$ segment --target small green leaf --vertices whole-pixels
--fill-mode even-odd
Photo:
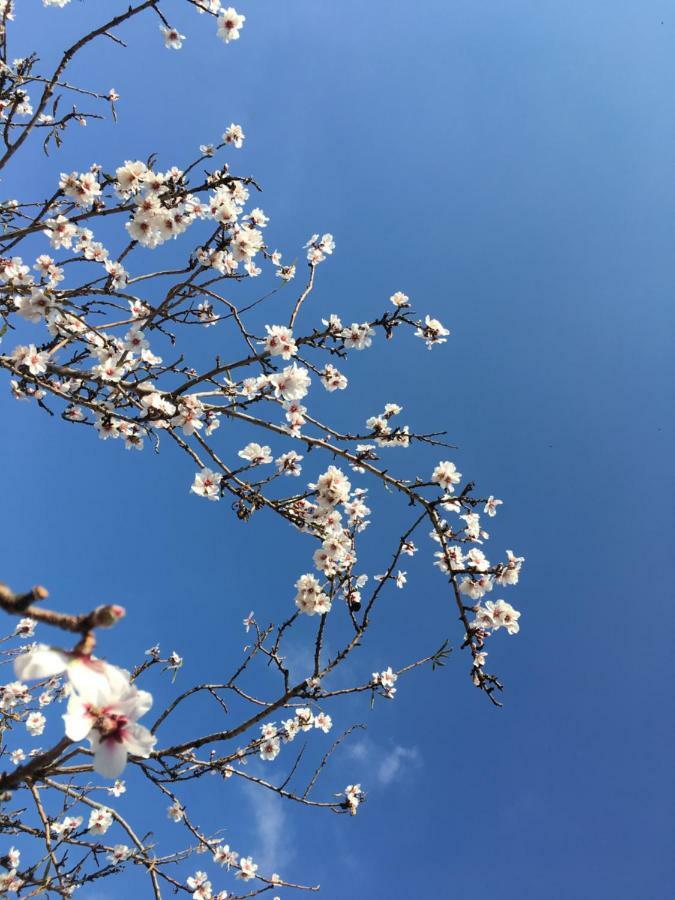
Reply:
[[[432,666],[432,671],[436,671],[436,668],[441,667],[445,665],[445,661],[449,656],[453,649],[449,645],[448,639],[446,639],[438,650],[433,655],[431,658]]]

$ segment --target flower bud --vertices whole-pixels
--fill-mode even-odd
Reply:
[[[126,612],[125,608],[119,605],[106,605],[97,607],[94,613],[94,627],[110,627],[116,624],[119,620],[125,616]]]

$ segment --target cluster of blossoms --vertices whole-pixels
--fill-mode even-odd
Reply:
[[[115,187],[119,196],[125,200],[132,200],[135,208],[126,226],[129,236],[143,246],[153,249],[168,240],[180,237],[196,220],[210,220],[221,226],[227,233],[227,249],[213,250],[201,249],[197,255],[199,262],[224,274],[236,273],[241,262],[249,275],[257,275],[260,271],[252,261],[264,245],[262,232],[255,226],[267,224],[267,217],[256,209],[243,221],[243,208],[250,194],[241,181],[214,172],[209,181],[214,185],[213,193],[205,200],[187,190],[183,171],[175,167],[163,172],[152,170],[142,161],[128,161],[115,172]],[[244,132],[234,124],[223,135],[223,143],[241,147]]]
[[[217,36],[227,44],[239,39],[241,31],[246,20],[246,16],[238,13],[233,7],[223,7],[221,0],[189,0],[200,14],[208,13],[217,18]],[[186,37],[175,28],[167,24],[161,24],[159,28],[163,38],[165,47],[174,50],[180,50]],[[55,6],[62,7],[68,4],[71,0],[43,0],[44,6]]]
[[[473,624],[484,631],[496,631],[503,626],[510,635],[519,633],[520,627],[518,621],[521,614],[508,603],[503,600],[487,601],[483,607],[479,605],[476,609],[476,616]]]
[[[410,431],[409,426],[402,426],[392,427],[389,420],[402,412],[402,407],[394,403],[387,403],[382,413],[371,417],[366,422],[366,427],[372,431],[376,444],[382,447],[398,447],[407,448],[410,444]]]
[[[245,882],[251,881],[257,876],[258,866],[253,860],[251,856],[244,856],[240,857],[238,852],[232,850],[228,844],[219,843],[213,853],[213,862],[222,867],[236,869],[236,877]],[[205,871],[199,870],[186,879],[186,887],[191,893],[193,900],[225,900],[229,895],[226,890],[214,893],[212,883]],[[271,881],[278,884],[280,880],[279,875],[273,875]]]
[[[327,391],[332,392],[336,390],[345,390],[348,384],[348,380],[346,376],[337,369],[336,367],[329,363],[324,368],[321,374],[321,381]]]
[[[216,430],[223,415],[234,413],[246,419],[255,403],[265,403],[285,418],[275,433],[310,442],[305,427],[315,424],[305,405],[314,373],[329,393],[348,388],[348,378],[330,362],[319,368],[303,359],[305,345],[334,352],[340,357],[371,347],[379,322],[344,325],[334,313],[322,321],[324,328],[299,338],[291,325],[265,325],[265,337],[245,335],[251,355],[248,362],[261,366],[258,374],[235,382],[226,364],[204,377],[215,390],[190,392],[202,379],[193,369],[166,369],[187,378],[187,388],[166,390],[157,383],[163,361],[150,347],[158,310],[138,298],[127,298],[130,321],[119,335],[89,325],[62,289],[63,267],[44,254],[35,263],[38,282],[18,256],[0,261],[0,279],[7,287],[12,310],[33,325],[44,321],[55,342],[44,349],[35,343],[17,348],[10,357],[23,382],[13,384],[15,394],[27,396],[32,387],[68,400],[64,419],[93,424],[101,439],[123,438],[126,446],[140,449],[146,436],[164,430],[184,441],[192,437],[202,442]],[[200,247],[191,259],[196,271],[227,277],[259,275],[254,256],[266,257],[282,273],[280,255],[268,252],[261,235],[269,220],[259,208],[243,213],[248,193],[241,181],[216,172],[206,202],[189,192],[183,172],[175,168],[162,173],[137,160],[118,168],[111,182],[95,166],[89,173],[62,175],[60,189],[79,208],[95,210],[110,183],[132,213],[126,229],[136,244],[151,250],[199,220],[212,220],[220,228],[218,245]],[[341,594],[352,616],[359,611],[367,575],[355,576],[357,534],[370,523],[366,489],[354,487],[344,468],[331,464],[281,507],[294,524],[320,542],[312,557],[317,574],[305,573],[295,581],[295,605],[306,617],[327,615]],[[130,754],[143,758],[151,756],[156,740],[137,720],[150,708],[151,696],[130,684],[128,675],[100,661],[75,657],[76,667],[84,664],[98,672],[95,680],[69,677],[71,689],[65,721],[68,739],[90,739],[96,772],[116,779]],[[438,507],[463,519],[464,526],[435,525],[431,536],[440,544],[435,565],[458,582],[460,593],[476,601],[495,584],[515,584],[523,560],[510,554],[507,564],[492,566],[478,545],[488,538],[472,505],[454,492],[462,477],[452,462],[440,461],[425,485],[418,478],[413,488],[436,486],[442,491]],[[213,502],[242,485],[245,498],[280,475],[300,476],[303,457],[292,449],[276,455],[268,444],[251,441],[236,452],[243,464],[231,470],[214,453],[195,475],[190,491]],[[105,267],[106,290],[113,294],[134,281],[90,231],[60,214],[46,221],[45,232],[55,249],[73,249],[88,261]],[[366,419],[367,433],[345,459],[355,473],[373,472],[378,448],[408,448],[416,437],[408,426],[393,422],[403,408],[388,402],[380,413]],[[274,723],[263,724],[261,737],[250,742],[247,752],[269,761],[278,757],[283,743],[312,728],[329,732],[333,722],[327,713],[300,708],[278,728]],[[467,625],[477,682],[483,684],[484,638],[501,627],[517,633],[519,613],[503,601],[474,607],[475,619]],[[444,342],[447,330],[428,315],[423,323],[409,320],[409,299],[399,292],[391,298],[396,311],[384,317],[385,330],[406,321],[429,346]],[[90,369],[55,366],[54,354],[72,341],[85,347],[74,360],[91,359]],[[307,246],[311,270],[335,250],[331,235],[313,236]],[[185,309],[182,321],[210,327],[220,320],[210,302]],[[389,700],[395,696],[398,675],[390,668],[372,674],[371,689]],[[104,835],[115,816],[103,806],[91,812],[89,831]],[[199,871],[186,884],[199,900],[214,897],[211,881]],[[364,796],[359,784],[347,787],[343,808],[354,815]],[[247,856],[236,862],[236,853],[231,860],[241,878],[254,877],[257,866]],[[45,726],[44,716],[34,710],[25,722],[29,734],[40,735]],[[250,470],[274,464],[277,470],[255,482],[240,481]],[[223,136],[224,144],[240,145],[244,134],[234,124]],[[402,589],[408,574],[400,568],[374,580],[390,579]],[[174,822],[185,821],[185,808],[176,800],[168,810]],[[492,518],[501,502],[492,496],[484,501],[484,514]],[[48,670],[42,659],[31,676],[24,669],[22,677],[43,677]],[[399,552],[412,556],[417,548],[408,538]],[[124,862],[129,849],[121,845],[113,857]],[[227,406],[217,406],[210,398],[215,394],[225,398]],[[38,646],[31,655],[57,652]],[[60,673],[72,666],[60,659]]]
[[[188,453],[196,470],[190,491],[212,502],[228,496],[238,517],[245,520],[262,508],[280,515],[314,542],[313,567],[295,580],[295,609],[282,626],[260,627],[251,612],[243,621],[247,632],[253,629],[239,674],[256,658],[279,668],[286,688],[275,704],[254,697],[233,682],[188,689],[165,708],[152,731],[185,699],[204,689],[223,705],[220,689],[254,705],[254,715],[229,731],[197,736],[157,751],[157,737],[139,722],[153,701],[130,674],[79,650],[68,652],[37,643],[15,658],[16,681],[0,687],[0,713],[33,739],[46,733],[48,722],[42,710],[63,699],[66,743],[89,740],[94,771],[114,781],[105,790],[116,799],[127,789],[119,777],[131,754],[142,772],[172,800],[166,814],[221,866],[232,868],[244,883],[258,877],[272,886],[281,880],[261,878],[255,861],[200,833],[185,805],[165,786],[211,774],[228,778],[254,756],[270,762],[301,733],[331,732],[333,718],[319,706],[335,694],[361,691],[393,700],[399,676],[416,665],[376,672],[358,687],[332,691],[323,679],[363,641],[373,604],[388,582],[402,589],[409,579],[399,559],[417,553],[411,534],[422,521],[431,524],[436,567],[447,576],[472,656],[474,683],[490,693],[498,682],[484,671],[486,638],[501,628],[517,634],[520,613],[503,600],[480,602],[496,586],[517,584],[523,559],[508,551],[507,562],[491,564],[482,547],[487,538],[480,516],[494,517],[501,502],[493,496],[476,500],[452,461],[440,460],[427,480],[399,476],[379,461],[381,450],[443,443],[397,422],[403,408],[392,402],[366,420],[364,433],[346,434],[318,420],[309,391],[322,394],[317,406],[340,403],[338,393],[351,386],[351,357],[407,329],[430,349],[446,342],[450,333],[436,317],[416,318],[409,296],[397,290],[380,317],[349,323],[332,312],[313,327],[299,329],[319,267],[337,248],[331,233],[313,234],[303,247],[308,279],[285,316],[276,304],[269,322],[252,330],[243,314],[274,295],[284,299],[297,272],[268,241],[270,218],[250,201],[256,182],[232,175],[227,164],[210,162],[218,151],[244,146],[244,129],[233,122],[223,130],[219,143],[201,145],[193,163],[160,169],[154,159],[119,158],[109,174],[96,162],[84,171],[62,172],[52,199],[26,204],[0,203],[4,253],[0,258],[0,335],[17,328],[20,344],[0,358],[17,399],[57,403],[62,418],[134,450],[170,439]],[[19,748],[6,754],[16,767],[8,777],[46,789],[45,773],[66,779],[64,794],[87,805],[85,816],[66,815],[68,799],[49,833],[72,846],[88,831],[82,850],[90,859],[90,841],[125,823],[113,809],[88,799],[91,783],[78,787],[78,774],[91,766],[63,766],[78,749],[67,747],[60,758]],[[411,505],[418,520],[402,538],[387,572],[373,577],[357,573],[357,541],[370,522],[372,493],[353,485],[357,475],[368,477]],[[294,686],[279,649],[284,631],[296,622],[315,635],[313,676]],[[193,342],[178,343],[180,327],[210,328],[226,322],[241,342],[233,357],[225,339],[212,363],[193,368]],[[186,851],[162,858],[128,831],[132,845],[96,846],[113,869],[130,860],[154,879],[164,862],[181,862]],[[15,86],[0,98],[0,112],[9,133],[19,115],[32,115],[25,64],[16,60],[2,72]],[[218,34],[226,43],[238,39],[246,17],[217,0],[189,0],[198,12],[216,17]],[[261,275],[267,267],[275,288],[242,309],[229,299],[230,286]],[[202,869],[172,886],[190,892],[194,900],[225,900]],[[351,784],[327,807],[354,815],[365,797],[360,784]],[[159,4],[148,4],[161,20],[160,30],[166,47],[178,51],[187,38],[166,20]],[[0,891],[17,891],[23,886],[19,855],[12,847]],[[334,653],[323,639],[343,610],[350,638]],[[14,255],[21,240],[30,235],[50,253]],[[288,779],[280,786],[250,779],[304,803],[308,793],[293,795]],[[168,243],[188,236],[193,241],[181,260],[175,243],[167,269]],[[218,755],[228,739],[247,730],[244,747]],[[124,221],[118,248],[107,236],[106,222]],[[35,123],[57,134],[62,123],[42,112]],[[15,635],[30,639],[36,623],[27,617],[19,622]],[[161,663],[175,676],[183,661],[175,652]],[[324,457],[303,483],[295,480],[323,452]],[[223,423],[248,429],[242,440],[227,426],[209,441]],[[273,449],[273,439],[301,445],[304,456],[287,446]],[[292,714],[278,723],[263,720],[284,708]],[[141,262],[153,253],[161,259],[156,272]],[[156,646],[138,671],[160,659]],[[39,680],[36,700],[24,680]],[[120,98],[113,89],[103,99],[112,104]],[[35,325],[46,331],[42,342],[33,335]],[[65,6],[69,0],[45,0],[46,5]],[[65,878],[58,885],[65,897],[70,889]]]
[[[122,438],[126,449],[141,449],[150,430],[180,428],[186,437],[201,431],[208,437],[219,425],[222,409],[204,404],[198,396],[184,394],[177,399],[153,384],[153,373],[162,372],[163,359],[150,346],[149,334],[155,327],[156,310],[138,299],[128,300],[132,325],[121,336],[89,325],[68,299],[70,292],[60,287],[64,268],[44,253],[34,263],[41,279],[37,283],[20,257],[0,259],[0,285],[5,282],[10,308],[34,324],[44,321],[58,348],[79,341],[92,361],[91,369],[58,378],[53,349],[43,349],[34,344],[16,346],[10,358],[22,380],[11,382],[16,398],[44,400],[44,388],[35,386],[30,379],[43,378],[52,394],[70,401],[62,416],[75,423],[93,424],[101,439]],[[241,180],[219,171],[208,177],[213,192],[204,200],[188,188],[185,173],[175,166],[165,171],[156,170],[150,163],[129,160],[109,177],[95,164],[86,172],[61,173],[60,191],[79,208],[104,211],[106,193],[111,186],[132,213],[125,227],[136,245],[152,248],[180,235],[196,220],[211,220],[220,228],[217,245],[198,247],[192,260],[204,271],[212,269],[224,277],[235,277],[241,264],[248,277],[261,274],[254,258],[259,252],[272,262],[284,281],[291,277],[294,267],[282,266],[280,253],[267,250],[261,233],[269,218],[258,208],[242,213],[249,192]],[[288,435],[299,438],[307,421],[304,400],[312,383],[308,368],[294,361],[283,369],[233,382],[227,376],[223,394],[241,396],[243,403],[272,398],[283,407]],[[112,293],[125,288],[130,278],[120,260],[112,259],[109,250],[88,230],[61,213],[45,219],[43,230],[54,249],[76,250],[83,260],[103,266],[107,291]],[[323,320],[326,329],[321,338],[335,342],[339,351],[362,350],[371,345],[375,331],[370,323],[355,323],[345,328],[335,314]],[[289,326],[266,325],[267,336],[260,341],[263,356],[290,361],[298,352],[298,342]],[[368,421],[379,446],[409,446],[409,427],[391,428],[387,421],[401,409],[389,403],[383,414]],[[307,246],[312,268],[334,251],[335,243],[331,235],[312,236]],[[219,320],[210,301],[205,300],[186,311],[186,321],[199,321],[208,328]],[[333,364],[326,364],[318,374],[327,391],[344,390],[349,380]],[[241,146],[244,131],[233,123],[223,135],[223,145]],[[298,474],[296,465],[285,465],[285,474]],[[370,454],[370,445],[358,445],[357,453]],[[209,490],[202,494],[216,500],[218,492]]]
[[[398,676],[389,665],[387,669],[381,672],[374,672],[372,675],[372,682],[373,686],[380,688],[383,696],[389,699],[393,699],[397,689],[394,686],[398,678]]]
[[[340,335],[344,342],[344,348],[352,350],[363,350],[371,346],[375,332],[369,323],[353,323],[349,326],[341,331]]]
[[[335,248],[335,242],[332,234],[327,233],[320,237],[318,233],[314,233],[305,245],[307,252],[307,260],[312,265],[316,265],[324,261],[327,255],[331,255]]]
[[[238,853],[230,848],[228,844],[221,843],[217,847],[213,854],[213,859],[216,864],[229,868],[233,867],[238,869],[237,876],[245,881],[249,881],[255,877],[258,869],[258,865],[254,863],[251,856],[244,856],[240,857]]]
[[[308,615],[325,614],[331,611],[331,602],[329,596],[321,590],[321,586],[317,578],[313,574],[309,573],[300,577],[296,583],[297,593],[295,599],[295,603],[299,610]]]
[[[109,808],[103,807],[99,807],[91,811],[88,824],[88,830],[92,833],[98,835],[104,835],[109,829],[113,822],[113,813]]]
[[[308,485],[308,490],[317,498],[314,504],[308,499],[296,502],[294,510],[304,518],[305,529],[320,538],[321,544],[313,554],[313,561],[320,573],[329,579],[351,570],[356,561],[354,549],[354,532],[362,530],[368,524],[366,518],[371,511],[364,502],[366,491],[361,488],[352,489],[351,482],[340,468],[332,465],[314,482]],[[331,611],[331,598],[315,575],[307,572],[296,581],[295,604],[300,611],[308,615],[325,614]],[[193,493],[211,500],[221,499],[223,476],[211,469],[205,468],[195,474],[191,489]],[[273,457],[270,447],[251,442],[237,454],[252,467],[272,463]],[[301,457],[292,450],[275,459],[278,473],[299,475]],[[342,507],[347,517],[348,527],[343,524],[343,516],[337,507]],[[406,582],[404,573],[400,573],[399,586]]]
[[[332,717],[324,712],[314,714],[309,707],[297,708],[294,717],[284,720],[279,729],[272,721],[261,726],[261,738],[258,744],[260,758],[267,761],[274,760],[280,752],[282,742],[287,743],[293,741],[298,733],[318,729],[327,734],[332,728]]]
[[[34,343],[27,346],[19,345],[13,350],[12,357],[15,364],[20,368],[24,368],[32,375],[40,375],[46,372],[49,355],[46,351],[38,351]]]
[[[453,495],[456,485],[460,483],[462,477],[452,462],[446,460],[440,462],[432,472],[431,483],[439,486],[444,491],[439,504],[445,511],[458,514],[464,525],[453,529],[445,520],[440,520],[429,536],[442,547],[435,554],[435,566],[452,578],[459,596],[466,597],[473,601],[479,601],[496,586],[517,585],[524,559],[507,550],[507,560],[493,565],[480,547],[471,544],[483,544],[490,536],[481,526],[480,515],[475,511],[461,513],[464,507]],[[479,686],[484,686],[487,680],[482,671],[488,654],[483,650],[485,638],[503,627],[510,636],[520,631],[519,620],[521,613],[502,599],[468,607],[475,613],[472,621],[463,618],[468,629],[466,639],[473,656],[472,680]],[[483,512],[490,518],[494,517],[502,502],[491,495],[484,501]]]
[[[320,475],[316,483],[309,483],[309,489],[315,492],[317,503],[306,510],[314,531],[321,539],[321,546],[314,552],[313,560],[316,567],[326,578],[332,578],[339,574],[348,572],[356,562],[353,534],[342,523],[342,516],[337,507],[341,505],[350,518],[350,523],[357,525],[369,511],[362,501],[362,490],[352,491],[352,485],[342,470],[332,465]],[[296,598],[296,604],[305,612],[321,612],[330,610],[330,601],[326,600],[329,609],[312,608],[311,601],[305,609]]]
[[[271,356],[281,356],[282,359],[288,360],[297,354],[297,347],[291,329],[285,326],[275,325],[272,326],[266,325],[267,336],[265,340],[261,342],[264,346],[266,352]]]
[[[212,885],[206,873],[200,870],[186,879],[186,886],[191,893],[193,900],[225,900],[228,896],[227,891],[222,891],[214,895]]]
[[[58,836],[67,836],[76,832],[81,826],[83,822],[83,818],[80,816],[65,816],[61,822],[57,821],[52,824],[51,828],[52,832]]]

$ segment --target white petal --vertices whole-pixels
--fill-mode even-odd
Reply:
[[[130,724],[125,730],[125,745],[128,752],[136,756],[147,758],[155,746],[157,739],[148,729],[141,725],[135,724]]]
[[[70,658],[64,653],[43,644],[38,644],[34,649],[17,657],[14,662],[14,669],[17,676],[20,680],[41,679],[51,677],[65,671]]]
[[[106,778],[115,779],[122,773],[127,761],[127,747],[122,743],[112,739],[106,740],[99,742],[98,737],[93,734],[91,740],[94,753],[94,771]]]
[[[149,692],[137,689],[132,686],[118,699],[115,705],[115,711],[119,714],[124,716],[131,721],[135,721],[143,715],[151,708],[153,700],[152,696]]]
[[[75,690],[83,700],[97,707],[103,707],[112,703],[114,698],[129,690],[128,681],[122,671],[100,660],[90,657],[74,657],[68,665],[68,676]]]
[[[76,742],[82,740],[88,736],[92,726],[92,718],[88,712],[84,703],[77,696],[73,695],[69,698],[67,712],[63,715],[66,736],[71,740]]]

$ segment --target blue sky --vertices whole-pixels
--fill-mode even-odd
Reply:
[[[119,125],[91,124],[47,163],[35,147],[3,185],[3,195],[46,192],[60,170],[83,169],[94,159],[108,168],[158,150],[161,165],[179,164],[232,121],[242,123],[248,138],[233,167],[259,180],[276,245],[292,256],[313,231],[333,231],[338,250],[322,268],[312,310],[360,320],[381,310],[394,290],[405,290],[421,313],[435,312],[453,334],[443,349],[380,344],[349,364],[368,416],[394,400],[419,428],[447,427],[459,470],[505,502],[491,526],[493,556],[509,547],[528,558],[520,585],[507,596],[523,613],[518,637],[495,636],[489,657],[507,685],[504,710],[493,709],[465,677],[468,661],[457,651],[442,672],[421,672],[401,683],[395,702],[357,705],[335,718],[368,723],[326,775],[326,793],[361,780],[370,797],[356,818],[316,815],[223,786],[199,788],[200,821],[226,825],[234,846],[268,859],[284,876],[323,883],[323,897],[559,898],[665,899],[673,876],[671,841],[673,820],[671,655],[672,607],[673,287],[675,283],[675,13],[670,3],[429,0],[425,4],[241,0],[247,22],[240,42],[224,47],[205,18],[174,2],[172,21],[189,36],[181,53],[165,51],[152,17],[129,30],[130,50],[103,44],[80,63],[77,77],[122,93]],[[221,504],[206,504],[187,494],[193,471],[172,449],[133,455],[11,400],[7,390],[0,397],[6,439],[2,441],[3,579],[17,586],[43,581],[63,607],[80,610],[97,601],[124,601],[130,613],[120,630],[131,661],[156,640],[187,657],[178,684],[228,671],[245,639],[239,622],[250,609],[274,617],[292,601],[292,582],[306,566],[307,544],[261,517],[244,527]],[[391,597],[353,673],[404,663],[460,636],[440,578],[422,552],[409,566],[409,588]],[[104,3],[45,11],[35,0],[18,8],[16,54],[26,52],[27,15],[45,24],[45,58]],[[419,453],[407,465],[425,472],[436,454]],[[131,814],[142,805],[131,789],[122,802]],[[334,405],[339,417],[352,410],[347,397]]]

